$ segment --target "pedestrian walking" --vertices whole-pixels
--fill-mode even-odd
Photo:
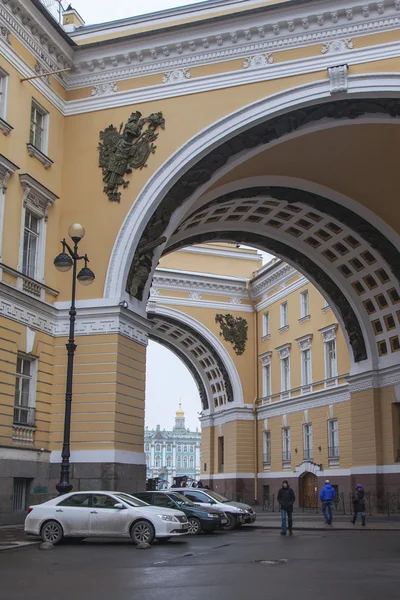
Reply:
[[[357,483],[355,492],[352,497],[353,508],[354,512],[353,516],[352,523],[355,524],[359,513],[361,516],[362,522],[362,526],[365,526],[366,522],[365,521],[365,493],[362,485]]]
[[[326,480],[324,485],[320,492],[320,499],[322,503],[322,510],[325,521],[328,525],[331,525],[333,516],[332,511],[332,503],[336,496],[336,492],[332,485],[331,485],[329,480]]]
[[[295,501],[295,494],[292,488],[290,488],[288,481],[284,480],[280,489],[277,497],[280,508],[281,513],[282,523],[281,535],[286,535],[287,527],[287,520],[288,524],[289,535],[292,535],[293,519],[293,505]]]

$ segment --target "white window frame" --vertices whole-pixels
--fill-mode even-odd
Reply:
[[[182,468],[182,458],[183,457],[179,456],[177,458],[177,468],[180,469]]]
[[[167,452],[172,452],[172,444],[167,444],[166,451]]]
[[[338,365],[337,348],[336,337],[338,325],[334,324],[327,327],[323,328],[319,330],[323,336],[324,346],[324,357],[325,379],[325,387],[331,387],[337,385],[338,381]],[[335,362],[334,369],[332,372],[330,368],[329,350],[331,342],[335,343],[334,344],[335,352]]]
[[[145,443],[145,452],[149,452],[150,450],[150,445],[149,443]]]
[[[304,319],[306,317],[310,316],[309,307],[309,294],[308,290],[306,290],[300,293],[300,319]]]
[[[23,353],[18,353],[17,355],[15,388],[14,397],[14,417],[16,409],[21,408],[33,409],[31,413],[28,413],[28,421],[26,424],[19,421],[15,421],[15,417],[12,422],[18,425],[34,426],[35,420],[36,397],[37,379],[37,374],[38,362],[36,358],[27,355]],[[26,405],[16,402],[17,388],[17,381],[20,381],[24,379],[29,381],[28,404]],[[29,377],[23,374],[18,372],[18,359],[22,360],[22,372],[23,370],[23,363],[26,362],[30,364],[29,373]],[[20,386],[18,386],[19,390]]]
[[[282,428],[282,462],[286,463],[290,463],[291,461],[291,434],[290,427],[286,426]]]
[[[172,456],[168,456],[166,459],[166,464],[167,468],[172,468]]]
[[[183,458],[183,469],[187,469],[188,467],[188,458],[189,457],[185,456]]]
[[[337,348],[336,339],[326,341],[325,346],[326,370],[326,379],[329,380],[337,378],[338,373],[337,368]],[[331,349],[333,349],[334,356],[332,360],[331,355],[332,355]]]
[[[263,397],[270,397],[271,395],[271,363],[269,363],[262,366],[263,378]]]
[[[263,462],[264,466],[270,466],[271,464],[271,434],[270,430],[265,430],[263,433]]]
[[[194,460],[194,456],[190,456],[189,459],[189,468],[193,469],[195,467]]]
[[[160,443],[156,443],[155,446],[155,452],[161,453],[162,449],[161,451],[161,445]]]
[[[8,97],[9,79],[9,74],[4,70],[0,67],[0,117],[3,121],[7,122]]]
[[[261,337],[266,338],[270,336],[270,318],[269,311],[266,312],[262,314],[262,329],[263,333]]]
[[[32,97],[31,106],[31,114],[32,112],[32,108],[37,112],[43,116],[42,142],[41,146],[37,146],[35,143],[31,142],[31,135],[30,137],[32,119],[30,114],[29,129],[29,143],[33,146],[43,154],[47,156],[48,152],[49,123],[49,112],[38,102]]]
[[[313,456],[313,438],[312,423],[307,423],[303,425],[303,440],[304,456],[304,460],[312,460]]]
[[[332,418],[328,420],[328,458],[331,459],[338,459],[340,454],[339,449],[339,441],[338,418]],[[330,448],[337,448],[337,455],[329,451]],[[336,443],[334,442],[336,437]]]
[[[183,448],[183,452],[186,453],[188,452],[188,447],[185,445]]]
[[[285,302],[281,303],[280,306],[280,328],[286,327],[289,325],[288,320],[288,304],[286,300]]]
[[[284,394],[284,392],[288,392],[291,388],[290,383],[290,356],[285,356],[285,357],[281,359],[281,390]]]
[[[177,452],[181,453],[179,452],[181,452],[181,447],[179,444],[177,447]]]
[[[312,383],[312,369],[311,348],[307,348],[301,352],[301,375],[302,387],[310,386]],[[308,362],[306,359],[308,355]]]

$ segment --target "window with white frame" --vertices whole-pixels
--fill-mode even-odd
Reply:
[[[182,446],[178,445],[177,450],[179,452],[181,452],[181,447]]]
[[[182,458],[183,457],[179,456],[177,458],[177,467],[180,468],[181,468],[182,464]]]
[[[268,431],[264,431],[263,436],[263,464],[266,465],[270,465],[271,463],[271,434],[269,430]]]
[[[194,447],[192,446],[190,446],[190,452],[193,453],[194,451]]]
[[[184,446],[183,451],[184,452],[186,453],[188,451],[187,446]]]
[[[8,78],[8,74],[0,68],[0,118],[6,121],[7,107],[7,100]]]
[[[300,317],[303,318],[309,315],[309,294],[307,290],[300,294]]]
[[[34,279],[36,278],[38,262],[39,241],[40,231],[40,220],[28,211],[26,209],[25,214],[23,249],[22,272],[26,275]]]
[[[312,430],[312,425],[313,424],[309,423],[303,426],[304,449],[304,460],[311,460],[313,457],[313,453]]]
[[[150,465],[150,455],[148,454],[146,454],[146,466],[149,467]]]
[[[302,386],[310,385],[312,381],[311,355],[311,349],[307,348],[301,352],[301,366],[302,370],[301,374],[302,380]]]
[[[160,468],[161,466],[161,457],[159,456],[158,455],[155,459],[155,466],[156,468]]]
[[[183,458],[183,468],[185,468],[186,470],[188,463],[188,459],[185,455]]]
[[[42,152],[47,153],[47,140],[48,118],[48,112],[34,100],[32,100],[31,108],[30,131],[29,143]]]
[[[156,452],[161,452],[161,446],[160,444],[156,444],[155,449]]]
[[[272,364],[268,363],[263,365],[262,369],[263,373],[263,397],[267,397],[271,395],[271,365]]]
[[[193,470],[194,466],[194,457],[192,456],[190,456],[189,462],[190,468],[192,468]]]
[[[172,446],[171,444],[167,444],[166,451],[168,452],[172,452]]]
[[[326,379],[331,379],[337,377],[337,371],[336,348],[336,339],[325,342],[326,366]]]
[[[290,427],[286,427],[282,428],[282,461],[285,462],[290,462],[291,460],[291,442]]]
[[[14,412],[13,423],[20,424],[29,426],[33,426],[35,421],[35,373],[36,361],[22,356],[17,356],[17,362],[15,388],[14,403]]]
[[[262,315],[263,333],[263,337],[270,335],[270,323],[269,312],[267,312]]]
[[[290,390],[290,358],[291,357],[287,356],[281,359],[281,391],[284,392]]]
[[[338,419],[329,419],[328,422],[328,458],[339,458],[339,450],[338,427]]]
[[[145,445],[145,451],[148,452],[150,450],[150,446],[147,442]]]
[[[166,466],[169,468],[173,467],[172,466],[172,457],[170,456],[167,457]]]
[[[288,326],[288,306],[287,302],[285,302],[280,305],[280,328]]]

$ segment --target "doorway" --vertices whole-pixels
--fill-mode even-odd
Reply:
[[[316,508],[318,505],[318,491],[317,478],[315,474],[310,472],[304,474],[300,480],[300,494],[301,504],[303,508]]]

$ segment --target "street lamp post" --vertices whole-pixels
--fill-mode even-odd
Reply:
[[[67,351],[67,371],[65,401],[65,407],[64,428],[60,480],[56,487],[60,495],[70,492],[73,486],[70,483],[69,477],[70,469],[70,441],[71,419],[73,376],[74,357],[76,346],[74,337],[75,327],[76,309],[75,305],[76,285],[76,279],[83,285],[90,285],[93,281],[95,277],[94,273],[88,268],[87,264],[89,260],[86,254],[81,257],[78,253],[78,244],[85,234],[84,228],[79,224],[73,224],[68,228],[68,233],[74,244],[72,249],[64,238],[62,241],[63,250],[54,260],[54,264],[57,270],[61,272],[67,272],[72,268],[72,295],[71,304],[69,312],[69,337],[66,345]],[[85,265],[77,275],[77,263],[81,260],[85,260]]]

